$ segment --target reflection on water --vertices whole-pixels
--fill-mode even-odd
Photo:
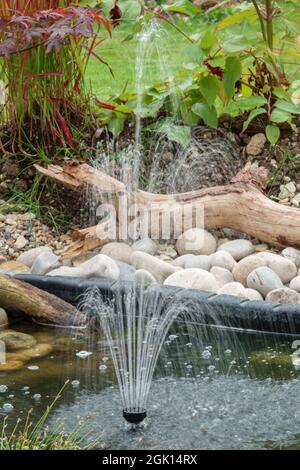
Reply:
[[[294,366],[291,358],[293,337],[288,337],[250,332],[240,332],[177,322],[168,334],[161,352],[150,394],[148,406],[148,418],[144,426],[135,433],[129,433],[121,417],[122,405],[114,374],[108,346],[101,334],[86,331],[72,332],[38,327],[29,323],[15,325],[14,329],[33,335],[39,343],[51,345],[51,351],[47,357],[30,359],[18,370],[0,373],[0,420],[7,414],[11,427],[19,417],[24,419],[28,410],[33,407],[33,421],[39,417],[47,404],[51,402],[66,380],[71,380],[62,398],[55,408],[55,417],[63,417],[67,429],[73,429],[80,419],[88,420],[88,428],[93,431],[93,438],[103,434],[103,444],[113,448],[257,448],[300,448],[299,431],[299,398],[300,388],[299,371]],[[93,354],[77,354],[85,351]],[[8,403],[14,408],[9,410]]]

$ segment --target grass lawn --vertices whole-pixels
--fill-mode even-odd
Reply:
[[[136,80],[136,58],[139,47],[138,39],[136,37],[129,41],[123,41],[132,31],[133,25],[133,21],[123,21],[119,27],[113,30],[113,38],[107,40],[99,46],[96,52],[102,58],[109,63],[113,70],[114,76],[113,78],[108,68],[103,64],[99,62],[96,58],[92,57],[88,66],[85,78],[88,86],[89,83],[96,96],[102,100],[106,100],[113,95],[122,93],[125,89],[130,92],[136,90],[135,82]],[[184,56],[184,50],[189,43],[184,37],[169,25],[160,23],[161,35],[157,40],[149,44],[149,50],[146,50],[144,81],[148,84],[153,84],[160,81],[170,73],[175,72],[182,65]]]

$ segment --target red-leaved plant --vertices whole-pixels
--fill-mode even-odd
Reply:
[[[5,88],[4,99],[0,100],[0,116],[2,129],[6,126],[11,137],[19,143],[38,140],[44,147],[55,144],[76,148],[76,144],[90,117],[90,106],[88,93],[82,85],[85,71],[89,59],[92,55],[102,61],[101,57],[96,54],[95,49],[103,39],[98,36],[102,29],[106,34],[110,34],[110,23],[98,9],[84,8],[77,2],[66,0],[0,0],[0,78]],[[6,141],[2,139],[2,149],[5,153]]]

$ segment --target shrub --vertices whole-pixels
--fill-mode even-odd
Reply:
[[[36,141],[45,146],[56,144],[76,148],[76,138],[85,128],[90,116],[90,105],[88,93],[83,85],[84,73],[89,59],[92,55],[102,60],[93,50],[102,40],[98,38],[99,30],[103,28],[110,34],[109,21],[102,15],[100,10],[80,6],[78,1],[62,0],[0,0],[0,79],[5,85],[5,93],[0,116],[0,123],[6,126],[7,131],[2,141],[3,150],[15,141],[22,147],[23,142]]]

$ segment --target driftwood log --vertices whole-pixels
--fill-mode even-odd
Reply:
[[[103,198],[112,202],[118,211],[118,200],[125,195],[130,202],[140,204],[149,208],[150,216],[155,218],[159,230],[160,223],[166,215],[173,216],[179,206],[190,211],[193,224],[198,209],[202,206],[204,213],[204,225],[206,229],[229,228],[240,231],[273,245],[282,246],[293,246],[300,249],[300,210],[282,205],[271,200],[264,194],[267,184],[267,170],[262,167],[258,168],[249,164],[236,175],[229,184],[178,194],[163,195],[150,193],[139,190],[133,193],[127,191],[126,186],[121,182],[86,164],[66,164],[63,168],[51,165],[46,168],[35,165],[38,172],[75,191],[83,191],[88,186],[95,194],[99,194],[99,199]],[[108,222],[104,221],[95,226],[75,231],[73,235],[75,242],[65,250],[64,257],[71,257],[103,245],[111,239],[107,234]]]
[[[84,324],[84,317],[75,307],[55,296],[39,289],[25,282],[17,280],[5,275],[0,275],[0,307],[10,310],[22,312],[29,316],[38,323],[50,323],[65,326],[78,326]]]

